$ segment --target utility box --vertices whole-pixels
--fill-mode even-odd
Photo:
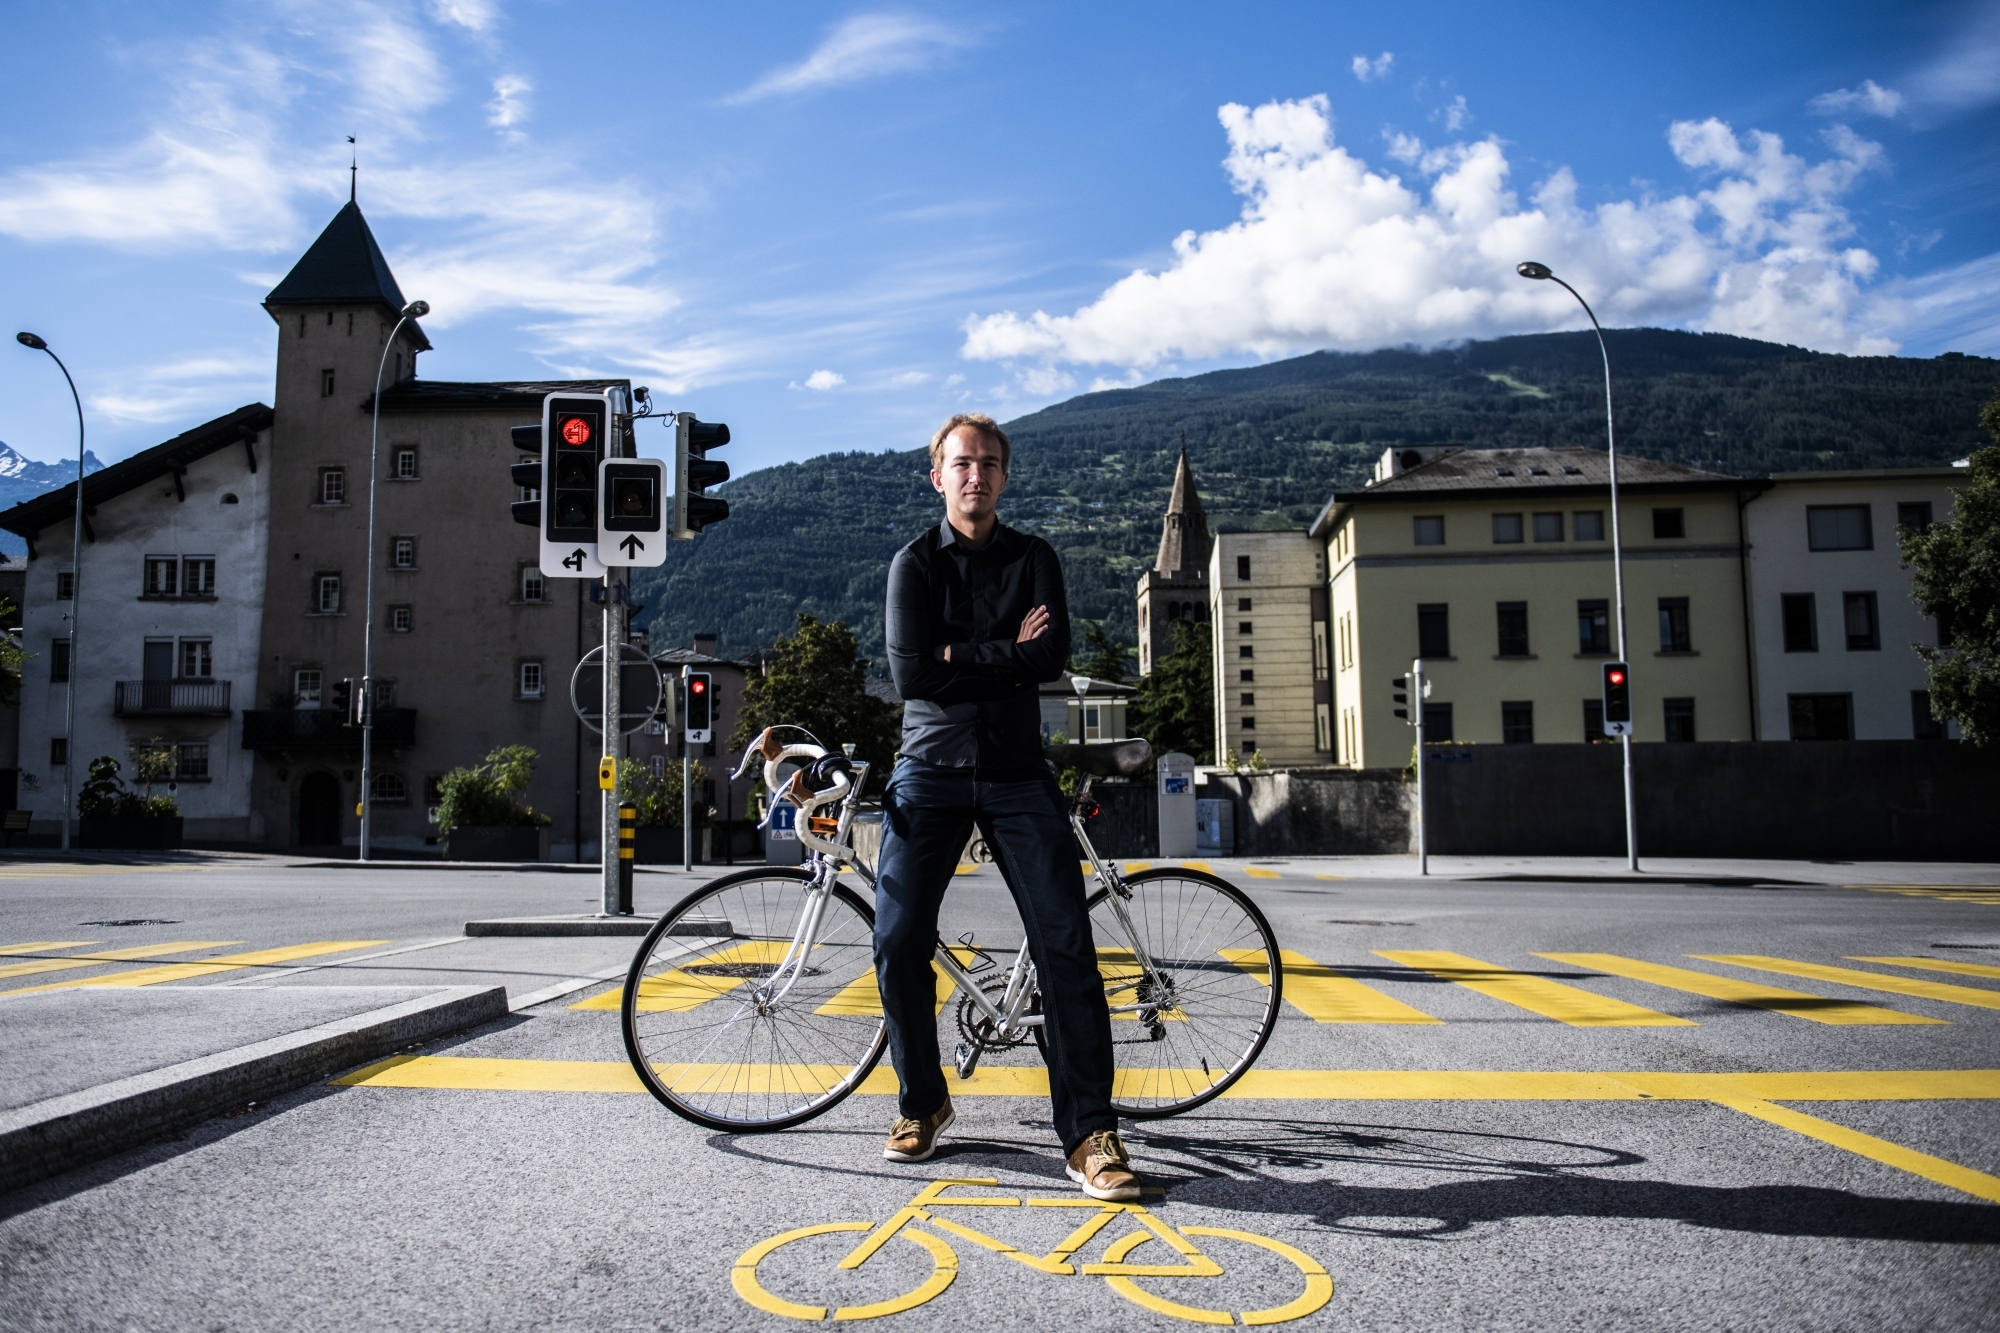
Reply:
[[[1176,751],[1158,756],[1156,765],[1158,792],[1158,855],[1162,858],[1183,858],[1195,855],[1197,846],[1197,805],[1194,789],[1195,762],[1192,756]]]
[[[1228,856],[1234,854],[1234,801],[1227,799],[1200,799],[1195,802],[1197,810],[1197,829],[1196,844],[1197,852],[1203,855]]]

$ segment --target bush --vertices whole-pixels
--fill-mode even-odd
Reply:
[[[490,752],[481,764],[451,770],[440,779],[436,822],[442,837],[457,828],[543,826],[553,824],[552,816],[538,813],[519,798],[529,784],[538,753],[528,746],[501,746]]]
[[[647,762],[627,758],[619,763],[618,793],[621,804],[635,808],[637,825],[645,827],[681,827],[683,812],[682,780],[680,766],[670,761],[663,775],[656,778]],[[693,821],[696,827],[711,825],[715,810],[704,802],[696,801],[693,810]],[[706,768],[697,761],[692,767],[692,776],[698,790],[708,776]]]
[[[78,814],[85,819],[121,818],[172,818],[179,814],[177,802],[171,797],[143,796],[128,790],[119,775],[121,765],[117,759],[107,755],[91,760],[88,769],[88,778],[78,795]]]

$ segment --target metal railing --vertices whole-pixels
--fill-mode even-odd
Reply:
[[[116,716],[181,715],[226,716],[231,712],[231,682],[226,680],[191,680],[159,679],[115,682],[114,712]]]

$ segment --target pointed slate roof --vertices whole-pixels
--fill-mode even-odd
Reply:
[[[1198,575],[1206,570],[1213,543],[1208,529],[1184,445],[1181,449],[1155,567],[1156,573]]]
[[[304,305],[316,306],[374,304],[398,313],[408,304],[357,203],[351,200],[337,214],[282,281],[267,295],[264,305],[276,318],[277,307]],[[419,328],[416,334],[426,350],[430,345]]]

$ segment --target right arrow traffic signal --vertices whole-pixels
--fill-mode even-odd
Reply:
[[[679,539],[691,539],[699,535],[707,525],[725,520],[730,515],[728,502],[703,494],[707,488],[727,481],[730,475],[728,464],[706,458],[707,451],[730,442],[730,432],[727,424],[699,422],[691,412],[676,414],[674,536]]]
[[[1607,662],[1602,665],[1602,697],[1603,729],[1606,736],[1630,736],[1633,730],[1629,666],[1623,662]]]

